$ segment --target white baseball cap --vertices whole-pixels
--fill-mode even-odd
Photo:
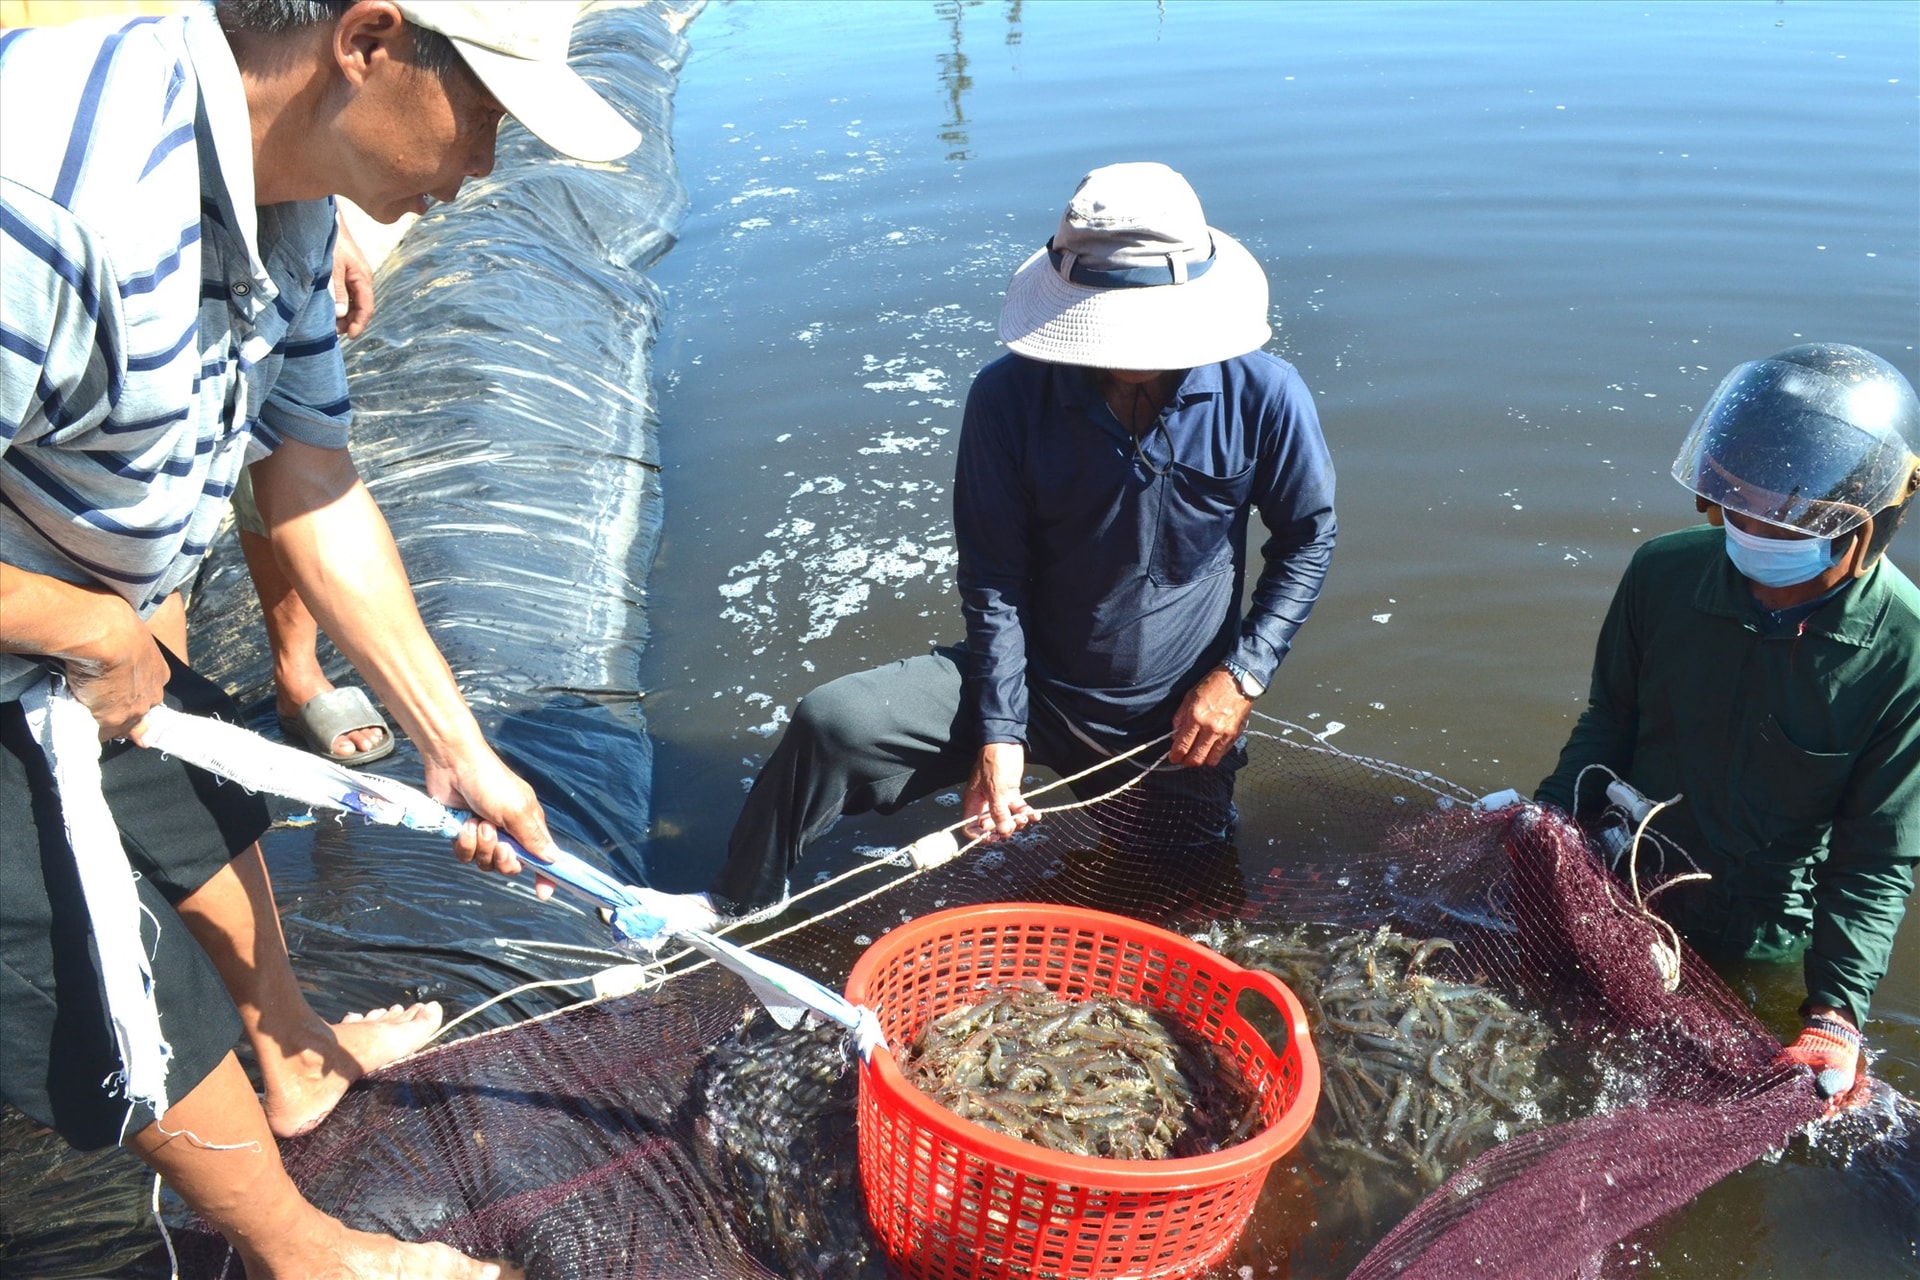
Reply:
[[[398,0],[397,7],[407,20],[449,38],[469,68],[508,113],[553,149],[582,161],[609,161],[626,154],[639,144],[642,135],[567,64],[568,46],[578,6],[565,0]]]

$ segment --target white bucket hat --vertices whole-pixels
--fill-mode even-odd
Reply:
[[[474,74],[509,113],[537,137],[563,154],[586,161],[610,161],[626,154],[639,144],[641,135],[567,64],[568,47],[578,5],[560,0],[399,0],[397,7],[409,21],[447,37]]]
[[[1037,360],[1098,368],[1134,370],[1186,369],[1256,351],[1270,339],[1267,280],[1259,264],[1236,240],[1208,226],[1198,198],[1183,176],[1161,163],[1110,164],[1084,176],[1049,243],[1023,263],[1010,282],[999,319],[999,336],[1011,350]]]

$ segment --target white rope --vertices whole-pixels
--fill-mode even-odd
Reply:
[[[450,1033],[453,1029],[499,1003],[535,990],[566,987],[595,983],[603,974],[623,968],[640,966],[616,965],[604,970],[571,978],[534,981],[525,983],[487,999],[446,1022],[419,1046],[418,1052]],[[588,1004],[601,997],[597,996],[575,1004]]]
[[[397,812],[367,815],[431,829],[438,815],[412,813],[412,790],[373,775],[359,774],[306,753],[269,743],[238,727],[162,714],[149,718],[148,746],[178,753],[253,790],[269,791],[314,805],[366,811],[365,801],[380,800]],[[911,869],[866,892],[759,938],[750,946],[756,949],[860,906],[995,838],[990,830],[960,843],[957,837],[981,817],[972,815],[929,833],[895,851],[893,857],[865,862],[790,896],[778,908],[782,913],[802,899],[825,892],[878,868],[905,864]],[[496,1004],[531,991],[594,984],[596,996],[536,1017],[536,1021],[580,1006],[682,977],[715,963],[713,951],[750,952],[734,943],[686,949],[668,956],[612,966],[591,974],[525,983],[490,998],[439,1027],[426,1044],[432,1043]],[[1451,797],[1432,784],[1445,781],[1430,774],[1343,752],[1301,727],[1261,715],[1288,734],[1298,729],[1313,739],[1312,747],[1254,729],[1247,734],[1356,761],[1435,793],[1445,800],[1473,798],[1457,787]],[[1032,808],[1033,819],[1102,804],[1138,786],[1148,775],[1167,766],[1166,752],[1119,785],[1088,799]],[[1027,801],[1075,783],[1095,773],[1133,759],[1171,739],[1171,731],[1023,795]],[[766,917],[749,915],[715,930],[708,943]],[[685,964],[704,949],[709,956]]]
[[[156,1172],[153,1176],[153,1184],[150,1202],[151,1215],[159,1231],[168,1255],[170,1265],[169,1280],[180,1280],[179,1261],[170,1233],[161,1211],[161,1192],[163,1180]]]
[[[1611,808],[1619,810],[1630,823],[1639,823],[1646,815],[1644,806],[1655,803],[1642,794],[1608,765],[1597,762],[1583,767],[1576,776],[1574,791],[1574,814],[1579,811],[1579,796],[1588,774],[1597,770],[1611,780],[1605,792]],[[1645,835],[1652,840],[1661,857],[1659,872],[1664,872],[1667,857],[1673,854],[1696,872],[1700,867],[1681,845],[1655,830],[1645,829]],[[1677,794],[1664,802],[1662,806],[1677,803],[1682,797]]]
[[[156,1127],[161,1134],[169,1139],[183,1138],[191,1145],[203,1150],[212,1151],[251,1151],[258,1153],[261,1148],[258,1140],[251,1140],[229,1144],[213,1143],[201,1138],[198,1134],[188,1129],[176,1130],[168,1130],[156,1121]]]
[[[1696,872],[1674,876],[1657,887],[1652,894],[1643,895],[1638,882],[1637,864],[1642,837],[1655,814],[1676,802],[1671,800],[1652,803],[1635,830],[1628,856],[1629,881],[1633,896],[1632,910],[1656,930],[1656,939],[1650,946],[1650,955],[1668,993],[1677,991],[1681,978],[1681,940],[1674,926],[1650,910],[1646,905],[1650,898],[1678,884],[1712,879],[1708,873]],[[1610,895],[1618,896],[1609,877],[1606,883]],[[1664,933],[1664,940],[1658,935]]]
[[[1246,736],[1259,738],[1296,749],[1330,756],[1340,760],[1358,763],[1380,774],[1395,778],[1429,792],[1444,801],[1471,802],[1477,798],[1473,792],[1427,771],[1414,769],[1385,760],[1349,752],[1334,746],[1308,728],[1255,711],[1252,716],[1280,727],[1279,734],[1250,728]],[[1304,741],[1291,736],[1296,730],[1305,736]]]
[[[1583,767],[1576,775],[1573,793],[1574,809],[1578,810],[1580,792],[1589,774],[1597,770],[1612,779],[1608,796],[1634,826],[1625,854],[1626,876],[1630,899],[1616,888],[1616,873],[1604,876],[1603,883],[1610,900],[1621,909],[1640,918],[1656,935],[1649,945],[1650,959],[1667,993],[1676,991],[1682,979],[1682,947],[1678,929],[1647,906],[1654,897],[1680,884],[1713,879],[1710,874],[1700,870],[1682,847],[1649,827],[1656,814],[1680,801],[1680,795],[1656,802],[1642,795],[1607,764],[1596,762]],[[1675,851],[1694,871],[1668,877],[1648,892],[1641,889],[1638,866],[1643,843],[1651,844],[1660,854],[1660,870],[1665,871],[1667,851]],[[1614,795],[1614,784],[1629,795]],[[1618,853],[1607,854],[1617,865]]]
[[[831,908],[797,920],[742,947],[750,951],[851,910],[913,880],[990,839],[991,832],[974,837],[938,863],[916,865],[906,873]],[[1029,800],[1135,757],[1170,740],[1171,732],[1102,760],[1078,772],[1038,788],[1022,797]],[[1168,758],[1165,752],[1150,765],[1138,769],[1133,777],[1099,796],[1034,810],[1036,818],[1101,804],[1137,786]],[[655,961],[660,971],[659,984],[704,969],[717,961],[710,958],[679,966],[679,962],[698,953],[691,947]],[[782,905],[782,911],[804,897],[824,891],[874,869],[898,865],[888,860],[872,860],[792,896]],[[902,849],[925,843],[932,836],[959,832],[978,818],[969,816],[927,835]],[[756,917],[748,915],[713,931],[720,937],[756,922]]]
[[[896,855],[908,855],[908,863],[918,872],[932,869],[988,840],[991,832],[974,837],[930,864],[911,858],[910,851],[918,847],[931,846],[936,837],[961,834],[971,824],[979,820],[977,815],[964,818],[928,833],[895,851]],[[1021,797],[1028,801],[1078,781],[1094,773],[1132,759],[1141,753],[1170,739],[1170,732],[1117,755],[1106,758],[1072,775],[1041,786]],[[848,871],[789,896],[781,905],[782,911],[806,897],[826,891],[845,881],[880,867],[901,865],[890,859],[880,858],[856,866]],[[1048,814],[1063,812],[1102,802],[1133,787],[1166,758],[1163,754],[1154,764],[1138,771],[1135,777],[1106,793],[1088,800],[1035,809],[1033,817],[1037,820]],[[714,931],[722,936],[739,926],[754,923],[756,918],[751,914]],[[913,876],[889,882],[889,886],[904,883]]]
[[[114,816],[103,795],[98,724],[89,710],[70,695],[62,677],[50,676],[23,693],[20,699],[30,731],[45,755],[58,789],[67,840],[75,860],[95,943],[108,1014],[121,1066],[107,1083],[129,1103],[121,1137],[140,1104],[160,1118],[169,1106],[166,1081],[172,1050],[163,1033],[156,1004],[151,960],[143,942],[142,919],[153,919],[143,908]]]
[[[1344,751],[1316,736],[1309,729],[1256,711],[1252,715],[1279,728],[1278,734],[1250,728],[1245,735],[1354,762],[1432,793],[1444,802],[1472,802],[1473,793],[1437,775]],[[972,838],[938,863],[912,866],[909,871],[832,907],[793,921],[744,945],[745,951],[758,949],[864,905],[989,840],[985,835]],[[689,947],[667,955],[651,957],[646,965],[658,986],[718,963]],[[1029,801],[1171,741],[1170,732],[1024,794]],[[779,908],[782,914],[804,898],[827,891],[873,871],[902,865],[892,858],[875,858],[790,896]],[[1039,817],[1101,804],[1128,791],[1167,762],[1166,752],[1125,782],[1101,795],[1035,810]],[[902,854],[937,837],[961,832],[975,818],[964,818],[927,834],[894,852]],[[712,931],[721,937],[767,918],[750,914]],[[1308,740],[1300,741],[1288,736],[1297,731]]]

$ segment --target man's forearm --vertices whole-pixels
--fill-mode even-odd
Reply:
[[[123,598],[103,588],[75,584],[0,563],[0,650],[60,659],[71,691],[98,720],[103,738],[137,735],[144,716],[163,700],[170,668],[150,630]]]
[[[973,707],[980,736],[978,744],[1025,742],[1028,712],[1026,684],[1026,644],[1015,593],[961,577],[962,607],[968,634],[963,670],[964,698]]]
[[[1831,833],[1828,858],[1815,869],[1812,936],[1803,963],[1809,1005],[1844,1009],[1848,1021],[1859,1027],[1863,1022],[1874,993],[1890,967],[1896,941],[1914,885],[1913,866],[1884,845],[1876,858],[1863,851],[1843,822]]]
[[[102,587],[83,586],[0,562],[0,651],[67,659],[95,657],[139,621],[126,600]]]
[[[497,838],[503,833],[536,857],[551,843],[543,813],[531,787],[505,767],[485,741],[449,669],[423,624],[390,531],[343,450],[320,449],[290,441],[252,467],[254,495],[280,564],[317,621],[387,705],[422,755],[429,795],[473,811],[479,820],[467,823],[453,839],[456,857],[511,876],[522,870],[514,845]]]
[[[451,766],[460,755],[480,746],[480,733],[448,667],[425,628],[389,528],[343,451],[317,449],[291,442],[253,467],[255,497],[280,562],[316,620],[359,673],[372,685],[429,763]]]
[[[1279,664],[1316,603],[1328,573],[1336,531],[1331,508],[1288,526],[1284,539],[1277,531],[1262,547],[1262,570],[1251,594],[1239,641],[1229,654],[1265,685],[1270,685]]]
[[[1577,720],[1561,753],[1554,771],[1541,781],[1535,792],[1536,799],[1562,807],[1571,814],[1578,814],[1582,808],[1594,809],[1605,799],[1603,782],[1590,782],[1586,793],[1576,796],[1575,791],[1581,771],[1593,765],[1604,766],[1622,779],[1630,778],[1633,759],[1634,730],[1609,709],[1590,703]]]

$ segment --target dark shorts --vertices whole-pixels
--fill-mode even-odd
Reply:
[[[93,947],[86,903],[66,836],[55,783],[18,702],[0,703],[0,889],[0,1097],[84,1150],[113,1144],[154,1120],[148,1107],[134,1108],[107,1083],[121,1069]],[[173,908],[260,837],[270,822],[261,798],[154,751],[115,741],[102,747],[103,792],[117,820],[143,908],[142,937],[151,956],[162,1033],[173,1048],[165,1088],[170,1102],[183,1098],[219,1064],[241,1035],[240,1019],[215,970]],[[166,702],[180,710],[238,720],[231,701],[219,688],[172,659]]]

